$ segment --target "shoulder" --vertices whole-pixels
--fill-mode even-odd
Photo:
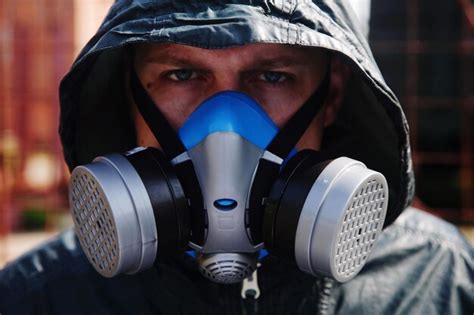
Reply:
[[[359,275],[347,283],[340,285],[336,290],[336,308],[342,312],[389,314],[462,314],[474,311],[474,293],[471,286],[474,281],[474,251],[472,247],[455,226],[443,220],[415,208],[408,208],[393,224],[384,230],[376,244],[366,265]]]
[[[88,262],[72,229],[68,229],[47,242],[6,265],[4,269],[0,270],[0,314],[84,314],[96,311],[102,314],[112,314],[120,313],[117,309],[122,306],[121,311],[127,310],[125,302],[121,303],[125,296],[133,297],[138,288],[137,279],[133,277],[118,277],[111,279],[101,277]],[[112,302],[117,307],[111,307],[107,304]]]
[[[411,207],[406,209],[392,225],[385,229],[375,247],[372,256],[372,261],[378,257],[384,257],[403,254],[404,258],[416,255],[425,257],[436,256],[437,258],[450,256],[451,258],[461,259],[472,262],[473,256],[473,248],[462,234],[457,227],[441,219],[421,210]]]
[[[60,286],[61,279],[67,276],[75,278],[80,275],[90,272],[90,270],[83,255],[73,231],[71,229],[65,231],[54,238],[39,246],[6,265],[0,272],[0,312],[14,309],[16,313],[27,313],[27,306],[35,301],[34,296],[45,298],[44,294],[48,287]],[[20,310],[24,308],[24,312]]]
[[[69,272],[73,270],[79,273],[89,271],[86,261],[78,242],[72,229],[68,229],[45,243],[33,249],[6,265],[4,269],[0,270],[0,284],[4,286],[8,286],[9,291],[17,293],[23,292],[32,286],[32,281],[36,285],[42,285],[43,282],[48,281],[55,277]]]
[[[383,237],[387,237],[393,234],[399,235],[401,233],[405,234],[406,237],[414,238],[432,243],[437,243],[444,246],[442,248],[450,249],[461,254],[467,254],[466,252],[472,251],[472,247],[456,226],[428,213],[418,209],[410,207],[406,209],[394,223],[391,227],[389,227]]]
[[[163,310],[178,310],[187,309],[186,313],[191,313],[190,308],[197,304],[198,290],[192,286],[194,273],[189,272],[185,274],[183,270],[189,269],[180,259],[167,261],[154,268],[132,275],[123,274],[110,278],[105,278],[99,275],[89,263],[72,229],[60,234],[46,243],[34,249],[10,263],[0,271],[0,314],[14,315],[21,314],[132,314],[153,314]],[[188,305],[181,303],[184,295],[188,301],[194,301],[194,305]]]

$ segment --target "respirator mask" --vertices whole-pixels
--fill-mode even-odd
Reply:
[[[237,283],[250,276],[255,269],[262,249],[277,257],[296,263],[299,269],[312,275],[329,277],[341,282],[351,280],[363,267],[383,226],[388,202],[388,185],[383,175],[366,167],[363,163],[346,157],[327,159],[319,152],[311,150],[296,151],[294,147],[320,109],[326,97],[329,85],[328,73],[318,89],[280,130],[254,100],[242,93],[231,91],[221,92],[207,99],[193,112],[178,132],[173,129],[143,88],[136,74],[132,70],[131,77],[132,95],[142,116],[161,145],[162,151],[155,148],[137,148],[123,154],[112,154],[96,158],[92,163],[76,167],[70,178],[69,199],[77,236],[89,261],[102,276],[111,277],[122,273],[133,274],[152,267],[159,256],[179,254],[191,248],[204,276],[217,283]]]

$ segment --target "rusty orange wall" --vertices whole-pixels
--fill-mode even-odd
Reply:
[[[12,212],[19,207],[15,203],[15,196],[29,190],[24,186],[23,171],[26,158],[36,151],[48,152],[55,160],[62,161],[61,146],[57,135],[59,110],[57,91],[59,82],[70,66],[73,59],[74,47],[74,0],[0,0],[0,140],[6,133],[13,134],[18,141],[18,150],[7,162],[0,151],[0,234],[6,233],[11,227]],[[58,176],[65,176],[60,161],[58,167]]]

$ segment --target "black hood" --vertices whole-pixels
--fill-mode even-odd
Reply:
[[[342,108],[334,125],[326,130],[321,149],[331,157],[346,156],[362,161],[369,167],[384,174],[389,182],[390,200],[386,224],[391,224],[410,202],[414,191],[414,183],[410,153],[407,122],[398,100],[384,81],[363,35],[359,30],[352,9],[340,1],[135,1],[115,1],[99,30],[82,51],[70,71],[61,83],[60,90],[61,113],[60,132],[66,161],[70,169],[78,165],[90,162],[96,156],[114,152],[123,152],[135,146],[135,133],[130,117],[129,108],[124,86],[126,46],[137,43],[150,42],[169,42],[209,49],[218,49],[253,43],[275,43],[324,48],[342,56],[351,67],[353,73]]]

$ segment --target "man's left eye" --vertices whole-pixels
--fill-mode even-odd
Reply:
[[[175,81],[187,81],[193,79],[194,79],[198,76],[197,75],[196,71],[189,69],[177,69],[179,70],[174,70],[169,73],[169,78]]]
[[[266,71],[261,74],[260,73],[259,79],[265,81],[269,83],[280,83],[286,80],[287,79],[287,75],[281,72],[271,71]]]

